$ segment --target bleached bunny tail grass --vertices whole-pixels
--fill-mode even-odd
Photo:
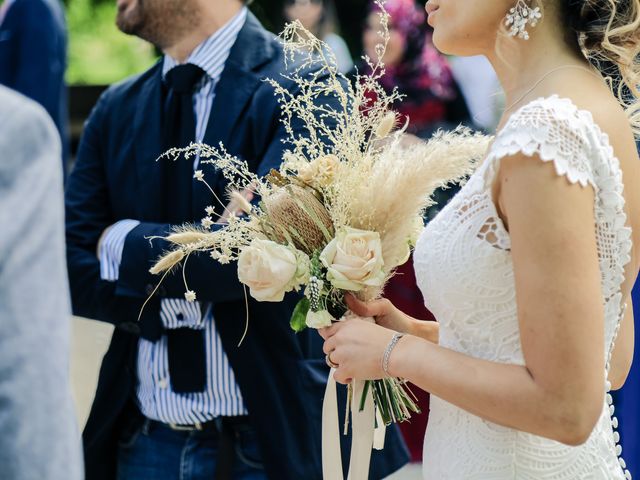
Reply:
[[[182,249],[178,249],[170,252],[161,257],[153,267],[149,270],[152,275],[160,274],[170,270],[181,262],[185,258],[185,254]]]

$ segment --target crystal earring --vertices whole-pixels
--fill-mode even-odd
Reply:
[[[542,17],[542,14],[539,6],[532,8],[523,0],[518,0],[515,6],[511,8],[508,14],[507,13],[505,24],[510,29],[508,33],[510,37],[517,37],[525,40],[529,40],[529,33],[527,29],[527,24],[534,28]]]

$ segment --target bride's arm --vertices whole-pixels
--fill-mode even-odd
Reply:
[[[635,335],[634,328],[634,315],[633,304],[630,296],[628,297],[626,313],[621,325],[621,328],[616,341],[611,361],[609,376],[609,381],[611,382],[613,390],[617,390],[623,387],[631,368],[634,354],[634,339]]]
[[[510,230],[521,341],[526,366],[503,364],[477,359],[411,336],[401,339],[390,357],[390,371],[392,375],[406,378],[427,391],[476,415],[502,425],[554,439],[567,444],[580,444],[587,439],[602,410],[604,393],[604,317],[594,222],[594,190],[569,184],[565,178],[557,175],[552,164],[520,155],[503,159],[500,175],[498,198]],[[340,367],[335,378],[344,382],[351,378],[381,378],[380,362],[392,332],[373,325],[357,321],[336,325],[322,334],[326,337],[325,350]]]

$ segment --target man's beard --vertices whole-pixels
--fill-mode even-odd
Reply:
[[[195,7],[194,2],[186,0],[137,0],[133,8],[117,12],[116,24],[123,33],[137,36],[161,48],[171,45],[187,31],[197,26],[198,14]]]

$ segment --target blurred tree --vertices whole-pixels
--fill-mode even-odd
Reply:
[[[353,53],[359,54],[361,47],[361,27],[365,18],[367,6],[371,0],[336,0],[335,2],[340,24],[342,25],[341,34],[347,41]],[[261,21],[268,29],[277,33],[283,28],[283,20],[282,13],[284,0],[252,0],[251,9]],[[88,0],[95,4],[114,4],[116,0]],[[65,0],[66,4],[76,0]],[[418,0],[423,3],[425,0]]]
[[[116,9],[115,0],[96,2],[89,0],[66,0],[66,9],[69,39],[68,67],[66,76],[68,84],[107,85],[144,70],[154,62],[156,55],[152,46],[141,40],[121,33],[115,25]]]

